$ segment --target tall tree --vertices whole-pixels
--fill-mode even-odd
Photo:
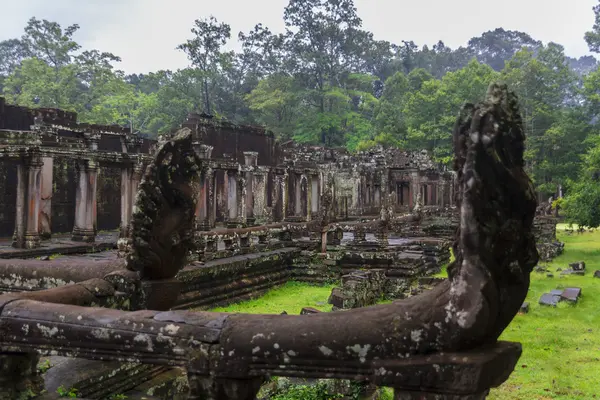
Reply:
[[[597,53],[600,53],[600,1],[599,4],[593,7],[593,11],[595,15],[595,21],[591,31],[586,32],[584,37],[589,47],[590,51]]]
[[[231,36],[231,30],[229,25],[225,23],[219,23],[215,17],[211,16],[206,19],[197,19],[194,26],[191,30],[193,37],[177,47],[184,51],[194,66],[200,71],[202,76],[204,111],[209,114],[213,113],[211,97],[211,89],[218,75],[227,59],[230,54],[224,53],[222,49]]]
[[[542,43],[534,39],[526,33],[517,31],[505,30],[502,28],[498,28],[493,31],[487,31],[480,36],[471,39],[468,44],[468,47],[481,63],[487,64],[495,70],[499,71],[503,69],[506,62],[512,58],[517,52],[523,49],[534,51],[541,47]]]

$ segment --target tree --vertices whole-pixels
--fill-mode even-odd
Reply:
[[[231,37],[231,30],[229,25],[225,23],[219,23],[215,17],[211,16],[207,19],[197,19],[194,26],[191,31],[195,37],[177,47],[184,51],[188,56],[194,67],[198,68],[201,74],[203,93],[204,111],[210,115],[213,111],[211,105],[211,87],[226,61],[226,58],[232,55],[222,52],[222,48]]]
[[[578,180],[570,182],[567,195],[562,203],[563,211],[568,222],[577,224],[583,227],[597,228],[600,225],[600,141],[596,135],[591,140],[592,146],[584,156],[582,172]]]
[[[18,39],[8,39],[0,42],[0,79],[4,78],[12,73],[27,56],[27,51],[24,46],[22,41]]]
[[[451,133],[456,119],[456,114],[465,101],[474,103],[483,98],[490,83],[497,79],[497,74],[488,66],[473,60],[466,66],[456,71],[447,73],[441,80],[429,79],[421,81],[417,78],[428,76],[419,71],[413,78],[415,83],[420,85],[419,89],[410,93],[407,97],[403,113],[406,119],[407,131],[407,148],[415,150],[425,149],[431,152],[436,160],[444,164],[449,165],[452,159]]]
[[[131,132],[153,133],[147,129],[156,114],[155,110],[159,107],[157,94],[146,94],[135,90],[135,87],[122,81],[121,86],[117,93],[104,97],[100,103],[95,105],[89,118],[92,123],[109,125],[116,124],[130,128]]]
[[[534,39],[526,33],[517,31],[507,31],[502,28],[498,28],[493,31],[487,31],[480,36],[471,39],[468,44],[468,48],[477,59],[482,63],[488,65],[497,71],[501,71],[505,67],[505,62],[509,60],[519,51],[523,49],[534,51],[541,47],[542,43]]]
[[[590,50],[591,51],[596,53],[600,53],[600,4],[593,7],[593,11],[595,15],[595,21],[591,31],[586,32],[584,37],[587,43]]]
[[[580,133],[571,131],[561,118],[571,119],[568,114],[562,114],[568,105],[575,103],[571,100],[575,92],[575,75],[570,69],[562,47],[554,43],[550,43],[537,51],[537,56],[530,50],[521,50],[506,63],[506,67],[502,72],[502,77],[511,88],[519,95],[524,127],[527,138],[527,147],[525,158],[532,177],[538,188],[544,196],[556,195],[561,179],[556,180],[549,163],[549,157],[558,158],[558,150],[554,148],[561,145],[555,142],[556,138],[568,133],[568,138],[581,141]],[[565,151],[570,147],[563,143]]]

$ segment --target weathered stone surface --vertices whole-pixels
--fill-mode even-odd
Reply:
[[[594,277],[596,278],[600,278],[600,270],[596,270],[594,273]]]
[[[585,270],[580,270],[576,271],[571,269],[569,269],[561,271],[561,275],[575,275],[584,276],[585,274]]]
[[[524,302],[521,307],[520,310],[521,313],[529,313],[530,307],[529,302]]]
[[[561,299],[560,295],[556,295],[548,293],[544,293],[540,298],[539,303],[541,305],[552,306],[556,306],[560,300]]]
[[[581,295],[581,288],[566,288],[562,293],[561,295],[561,299],[564,300],[571,302],[577,302],[579,299]]]
[[[193,149],[191,130],[183,129],[174,137],[159,148],[154,161],[149,167],[144,178],[140,184],[138,195],[136,199],[136,210],[132,217],[131,230],[132,241],[127,256],[127,268],[139,272],[143,279],[171,279],[185,266],[188,254],[194,247],[195,213],[199,189],[199,170],[201,161]]]
[[[300,313],[300,315],[304,315],[315,314],[322,312],[321,311],[315,308],[311,307],[303,307]]]
[[[570,269],[574,271],[584,271],[586,266],[584,261],[577,261],[579,262],[569,263],[569,265]]]

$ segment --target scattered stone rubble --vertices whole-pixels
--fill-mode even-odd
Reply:
[[[557,306],[560,301],[566,301],[572,303],[577,303],[581,295],[581,288],[567,288],[565,289],[557,289],[553,290],[549,293],[545,293],[540,297],[539,304],[547,306]]]

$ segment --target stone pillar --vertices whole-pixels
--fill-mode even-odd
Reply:
[[[247,211],[247,197],[248,193],[246,184],[246,180],[244,176],[238,173],[237,176],[237,222],[238,226],[246,223]]]
[[[199,230],[209,230],[208,219],[208,212],[207,193],[209,185],[207,179],[206,170],[202,169],[200,172],[199,189],[195,215],[196,219],[196,225]]]
[[[121,169],[121,200],[120,204],[121,208],[121,217],[120,238],[126,238],[129,233],[129,226],[131,222],[132,212],[131,204],[133,203],[134,195],[131,183],[133,175],[133,169],[129,167],[126,167]]]
[[[53,159],[51,156],[42,158],[43,165],[41,171],[41,187],[40,210],[38,219],[39,227],[38,229],[41,239],[51,239],[51,200],[53,192]]]
[[[18,248],[27,248],[27,249],[39,247],[40,243],[39,228],[40,198],[41,200],[41,169],[43,164],[41,158],[36,155],[25,159],[18,165],[17,172],[18,179],[17,184],[16,219],[12,246]]]
[[[301,181],[301,176],[297,174],[294,174],[294,215],[297,216],[302,216],[302,202]]]
[[[282,217],[281,219],[283,220],[287,217],[289,201],[288,184],[289,175],[286,169],[285,174],[281,177],[280,182],[281,203]]]
[[[255,212],[254,208],[255,184],[254,179],[257,166],[258,156],[258,152],[247,151],[243,153],[245,158],[245,166],[249,168],[245,175],[246,188],[245,193],[245,204],[246,222],[249,226],[253,226],[255,222]]]
[[[209,229],[215,227],[216,217],[216,179],[215,172],[212,168],[208,168],[206,175],[206,179],[208,188],[207,193],[207,208],[208,206],[207,215],[208,225]]]
[[[81,161],[78,166],[78,177],[79,181],[76,196],[75,223],[72,235],[72,241],[95,242],[96,227],[95,225],[97,200],[96,196],[97,190],[97,181],[98,167],[96,163],[90,159],[86,161]]]
[[[263,220],[265,216],[265,209],[267,204],[267,200],[266,196],[268,195],[266,192],[268,175],[266,171],[258,168],[253,177],[253,193],[252,214],[254,218],[259,220]]]
[[[410,208],[412,209],[417,203],[418,199],[420,195],[420,182],[418,172],[412,172],[411,175],[410,192],[411,190],[410,197]]]
[[[381,193],[380,186],[374,186],[374,206],[376,207],[380,207],[381,205]]]
[[[320,197],[319,190],[319,180],[318,175],[312,175],[310,182],[310,208],[311,214],[316,215],[318,214],[320,206],[319,201]]]
[[[227,184],[228,194],[227,201],[228,213],[227,215],[229,223],[237,224],[238,214],[238,192],[237,171],[229,170],[226,174],[227,180]]]

